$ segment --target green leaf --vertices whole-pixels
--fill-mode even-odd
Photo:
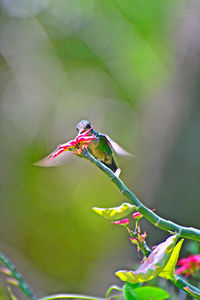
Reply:
[[[106,218],[107,219],[112,220],[112,221],[120,219],[126,216],[134,210],[136,209],[136,206],[129,203],[122,203],[120,206],[112,208],[102,208],[94,207],[93,210],[98,214]]]
[[[190,254],[194,254],[194,255],[199,253],[200,251],[200,246],[198,242],[194,241],[189,241],[187,245],[186,244],[186,249]]]
[[[150,280],[157,276],[163,270],[166,265],[168,261],[175,244],[178,237],[178,235],[174,235],[169,237],[166,241],[160,244],[156,247],[145,261],[139,268],[139,269],[135,271],[125,270],[121,270],[115,273],[121,280],[131,282],[129,283],[145,282]]]
[[[160,288],[148,286],[143,287],[139,287],[140,284],[132,284],[128,282],[126,282],[126,283],[123,287],[124,296],[125,300],[145,300],[149,299],[154,300],[161,300],[168,299],[169,297],[169,293],[164,290]]]
[[[127,282],[126,283],[123,287],[123,292],[125,300],[136,300],[136,295],[134,291],[135,288],[139,286],[137,285],[140,285],[140,283],[136,283],[134,284]]]
[[[174,248],[169,259],[167,264],[159,275],[160,276],[166,279],[174,279],[175,267],[176,266],[179,255],[183,241],[185,240],[183,239],[181,239]]]
[[[146,286],[145,287],[141,287],[134,289],[134,293],[136,294],[136,299],[139,300],[145,300],[149,299],[154,300],[161,300],[168,299],[169,297],[169,293],[164,290],[160,288],[156,287]]]

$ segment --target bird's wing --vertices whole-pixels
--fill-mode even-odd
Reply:
[[[130,156],[134,157],[134,155],[130,153],[125,150],[117,143],[111,139],[108,135],[104,135],[110,143],[113,149],[118,155],[123,156]]]
[[[71,158],[72,158],[72,153],[73,152],[64,150],[59,151],[59,147],[61,146],[58,146],[55,151],[50,154],[46,157],[39,161],[35,163],[34,164],[34,165],[42,167],[53,167],[58,166],[63,164]]]

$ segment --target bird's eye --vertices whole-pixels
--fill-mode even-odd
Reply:
[[[92,128],[91,127],[91,125],[92,124],[88,123],[85,128],[88,129]]]

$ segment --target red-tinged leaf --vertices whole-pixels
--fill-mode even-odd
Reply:
[[[166,265],[168,261],[175,244],[178,237],[178,235],[174,235],[169,237],[166,241],[160,244],[156,247],[145,261],[139,268],[137,271],[123,270],[121,270],[115,273],[121,280],[131,282],[129,283],[145,282],[150,280],[157,276],[163,270]]]
[[[6,281],[14,285],[18,286],[19,284],[18,280],[16,280],[16,279],[12,277],[8,277],[7,279],[6,277]]]
[[[125,217],[126,216],[136,208],[136,206],[129,203],[122,203],[120,206],[112,208],[102,208],[94,207],[93,210],[100,215],[107,219],[112,220],[114,221]]]
[[[6,275],[11,276],[12,274],[11,270],[6,267],[0,267],[0,272]]]

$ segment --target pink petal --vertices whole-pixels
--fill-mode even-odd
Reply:
[[[137,212],[132,215],[134,219],[136,219],[141,216],[143,215],[139,212]]]
[[[129,219],[123,219],[118,221],[112,222],[112,224],[123,225],[128,225],[129,223]]]

